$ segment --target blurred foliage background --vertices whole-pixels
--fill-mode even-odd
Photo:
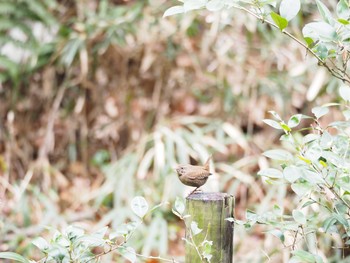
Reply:
[[[176,196],[185,196],[189,191],[178,180],[173,168],[178,163],[201,163],[212,153],[216,174],[203,189],[207,191],[224,191],[236,196],[236,217],[244,220],[246,208],[260,212],[268,210],[276,202],[287,209],[293,201],[287,188],[265,186],[256,174],[259,169],[267,167],[267,161],[260,153],[279,143],[279,135],[262,122],[269,110],[274,110],[286,118],[296,113],[308,113],[313,106],[337,100],[336,88],[339,83],[322,68],[296,43],[244,13],[234,9],[215,13],[200,11],[163,19],[162,14],[174,2],[162,0],[135,1],[131,0],[14,0],[0,1],[0,251],[15,251],[24,255],[39,259],[41,255],[30,242],[33,238],[51,231],[46,227],[63,228],[72,223],[88,230],[97,229],[106,225],[114,229],[134,216],[129,207],[130,200],[137,195],[143,195],[152,205],[167,201],[172,202]],[[171,212],[171,207],[161,207],[134,237],[131,241],[141,254],[183,256],[183,226]],[[235,262],[262,262],[269,258],[274,262],[280,262],[288,254],[276,238],[266,234],[257,226],[249,232],[237,226],[235,234]],[[318,14],[314,1],[303,1],[302,11],[288,29],[301,38],[301,29],[304,24],[317,18]],[[330,0],[324,3],[332,9],[337,2]],[[103,257],[108,262],[113,262],[113,254]],[[250,249],[253,242],[256,250]]]

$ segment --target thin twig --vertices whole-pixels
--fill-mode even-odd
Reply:
[[[292,250],[295,250],[295,248],[297,237],[299,232],[299,228],[298,228],[294,236],[294,238],[292,246]]]
[[[132,253],[135,255],[142,258],[153,259],[160,260],[166,262],[180,263],[181,262],[174,260],[176,259],[171,258],[173,259],[169,259],[163,258],[159,256],[148,256],[140,254],[135,252],[136,253]]]
[[[325,67],[333,76],[349,84],[350,84],[350,79],[345,78],[337,72],[333,70],[327,65],[325,61],[320,58],[317,54],[304,43],[297,38],[286,30],[282,30],[281,32],[286,35],[290,38],[297,42],[297,43],[303,47],[310,53],[318,60],[318,64]],[[261,16],[246,8],[241,6],[233,6],[236,8],[244,11],[248,13],[261,21],[270,25],[270,26],[280,30],[280,28],[275,24]]]

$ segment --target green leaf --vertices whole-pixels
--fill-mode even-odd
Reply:
[[[198,235],[201,231],[202,233],[202,229],[198,228],[198,226],[197,222],[192,221],[191,224],[191,230],[193,234],[194,235]]]
[[[55,19],[46,7],[39,1],[26,1],[30,10],[35,13],[36,16],[40,17],[41,20],[48,25],[52,25],[56,23],[57,23]]]
[[[303,116],[302,114],[297,114],[295,115],[294,115],[290,118],[288,122],[288,126],[291,128],[293,128],[299,125],[301,120]]]
[[[84,230],[78,227],[77,227],[70,225],[70,227],[69,225],[65,231],[65,233],[67,237],[70,241],[73,241],[78,238],[84,235]]]
[[[178,212],[181,215],[183,215],[185,211],[185,204],[183,199],[177,196],[176,197],[174,208],[174,210]]]
[[[124,235],[124,237],[129,233],[128,226],[125,224],[123,224],[119,226],[118,225],[117,230],[116,230],[110,233],[109,238],[110,239],[114,239],[118,237],[123,237]]]
[[[293,160],[293,155],[287,151],[285,150],[279,149],[275,149],[277,150],[270,150],[263,153],[263,155],[274,160],[285,161],[289,161]]]
[[[348,86],[344,86],[346,85],[342,86],[339,89],[339,93],[342,99],[346,101],[350,102],[350,87]]]
[[[284,178],[288,181],[288,182],[293,183],[297,180],[302,176],[301,172],[299,168],[295,166],[287,166],[283,171]]]
[[[246,219],[250,221],[257,221],[258,217],[256,213],[252,211],[248,210],[246,210]]]
[[[2,1],[4,2],[0,2],[0,14],[5,15],[9,14],[17,12],[16,11],[16,3],[12,2],[6,2]]]
[[[274,205],[273,209],[273,213],[278,216],[282,216],[283,215],[283,211],[278,205]]]
[[[310,37],[314,41],[319,40],[327,42],[336,41],[337,39],[337,35],[335,29],[329,24],[325,22],[312,22],[305,25],[302,31],[304,37]]]
[[[78,238],[74,243],[75,245],[78,244],[84,244],[84,246],[89,247],[99,247],[103,246],[106,242],[104,239],[98,236],[90,235],[85,235],[83,236]]]
[[[291,128],[283,122],[280,123],[280,124],[282,128],[285,132],[290,132],[291,130]]]
[[[44,252],[49,249],[50,245],[49,244],[45,239],[41,237],[39,237],[35,238],[32,242],[32,244],[36,246],[39,249]]]
[[[333,138],[331,134],[326,131],[324,131],[324,132],[321,136],[320,141],[320,145],[322,148],[323,149],[328,149],[332,147],[333,143]]]
[[[19,73],[20,70],[19,65],[8,58],[6,56],[0,55],[0,68],[9,74],[12,78],[16,78],[16,77]]]
[[[316,2],[319,12],[321,15],[324,21],[331,25],[335,24],[334,23],[334,19],[330,11],[329,10],[321,1],[317,0],[316,1]]]
[[[347,221],[347,219],[345,219],[342,215],[334,213],[332,214],[335,219],[341,224],[342,224],[345,229],[346,229],[350,226],[349,225]]]
[[[264,176],[269,178],[278,179],[283,178],[283,176],[282,172],[276,169],[272,168],[265,168],[267,169],[260,170],[258,173],[259,176]]]
[[[344,19],[346,22],[350,17],[350,9],[349,2],[345,0],[340,0],[337,5],[336,11],[339,18]]]
[[[300,4],[300,0],[282,0],[279,10],[281,17],[285,18],[288,22],[289,21],[295,17],[298,13],[300,9],[301,5]],[[280,29],[282,30],[281,27]]]
[[[208,261],[206,262],[211,262],[212,255],[211,252],[212,254],[212,249],[213,241],[204,240],[201,245],[202,247],[202,253],[203,257]]]
[[[313,107],[315,108],[311,108],[313,109],[311,110],[314,115],[315,115],[316,119],[318,119],[323,116],[327,114],[329,112],[329,108],[327,107]]]
[[[314,47],[316,43],[315,42],[312,38],[308,37],[304,37],[305,42],[306,42],[308,47],[311,48],[313,48]]]
[[[283,229],[286,230],[293,231],[297,231],[299,228],[299,224],[297,222],[291,221],[286,221],[283,226]]]
[[[328,55],[330,51],[326,45],[322,44],[318,44],[316,48],[316,52],[321,59],[324,60],[328,58]]]
[[[305,202],[302,206],[302,208],[306,207],[315,203],[317,202],[314,201],[309,201]]]
[[[143,218],[146,214],[148,212],[149,206],[145,198],[141,196],[137,196],[133,198],[131,202],[131,208],[134,213],[141,218]]]
[[[329,162],[338,167],[344,167],[345,165],[345,159],[334,153],[330,151],[323,151],[322,153],[322,157],[324,158]]]
[[[302,176],[305,180],[313,185],[321,184],[324,183],[324,179],[321,176],[321,175],[313,171],[306,169],[300,169],[302,172]]]
[[[62,63],[66,66],[68,67],[71,66],[75,58],[84,45],[84,40],[81,38],[77,37],[77,38],[70,39],[63,48],[61,58],[60,58]]]
[[[282,120],[278,113],[277,113],[274,111],[269,111],[269,113],[273,115],[278,121],[282,122]]]
[[[277,229],[274,229],[267,232],[267,233],[271,234],[279,239],[280,239],[281,242],[284,242],[285,241],[285,237],[283,232],[281,230]]]
[[[206,6],[207,0],[192,0],[190,1],[185,1],[184,4],[184,8],[185,12],[192,11],[190,10],[195,10],[203,8]]]
[[[280,138],[281,141],[283,141],[291,143],[293,145],[295,144],[295,140],[292,134],[288,133],[287,134],[283,134]]]
[[[92,163],[97,166],[101,166],[107,162],[110,158],[110,155],[108,151],[104,150],[98,150],[94,155],[92,159]]]
[[[282,130],[283,129],[280,124],[276,121],[269,119],[264,119],[263,122],[272,127],[276,129]]]
[[[171,7],[164,12],[163,17],[163,18],[174,15],[179,14],[181,14],[185,12],[184,7],[182,6],[174,6],[172,7]]]
[[[225,7],[225,3],[221,0],[213,0],[209,1],[206,5],[206,8],[210,11],[218,11],[224,8]]]
[[[270,5],[274,7],[275,9],[277,5],[277,1],[275,0],[259,0],[259,4],[264,5]],[[243,0],[242,2],[250,3],[250,4],[254,2],[250,0]],[[233,1],[237,1],[235,0],[230,0]]]
[[[333,122],[328,125],[330,127],[336,127],[340,129],[345,129],[349,127],[350,127],[350,122],[348,121],[335,121],[337,122]]]
[[[350,110],[345,110],[342,112],[347,122],[348,121],[350,120]]]
[[[136,253],[134,249],[135,248],[129,247],[120,247],[118,250],[118,251],[124,258],[128,260],[132,263],[136,262]]]
[[[272,11],[270,14],[271,17],[281,31],[282,31],[288,26],[288,22],[287,19],[286,19],[282,17],[276,13]]]
[[[322,153],[322,149],[319,144],[316,144],[316,143],[311,146],[313,147],[309,147],[305,149],[304,154],[304,158],[311,162],[307,162],[309,165],[312,162],[318,162],[318,159],[321,157]]]
[[[299,196],[301,197],[310,192],[310,191],[313,187],[313,186],[306,182],[301,182],[303,183],[293,183],[291,186],[292,190]]]
[[[106,226],[96,231],[91,234],[92,235],[99,238],[104,238],[105,234],[106,235],[108,228],[108,226]]]
[[[320,261],[319,257],[317,257],[309,252],[302,250],[296,250],[291,252],[293,255],[292,259],[297,260],[299,260],[296,262],[310,263],[317,263],[322,262],[322,260]]]
[[[302,142],[303,140],[303,144],[307,144],[318,139],[319,139],[320,136],[316,134],[307,134],[304,138],[303,136]]]
[[[19,262],[28,263],[31,262],[22,256],[16,253],[12,252],[0,252],[0,259],[8,259],[17,261]]]
[[[294,220],[300,224],[302,224],[302,225],[306,224],[306,218],[305,216],[301,211],[297,210],[293,210],[292,213]]]
[[[298,158],[308,164],[311,164],[312,163],[310,159],[309,161],[309,159],[304,157],[305,156],[299,155],[297,155]]]
[[[67,248],[71,245],[70,239],[69,241],[66,237],[62,236],[58,236],[60,237],[57,237],[56,242],[59,246]]]
[[[338,22],[344,25],[349,25],[350,23],[350,22],[344,19],[340,18],[336,20],[338,21]]]

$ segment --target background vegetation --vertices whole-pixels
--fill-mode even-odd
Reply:
[[[224,10],[220,12],[194,12],[163,19],[162,14],[173,2],[162,0],[137,1],[109,0],[30,0],[0,1],[0,251],[12,251],[37,260],[43,256],[30,242],[37,236],[51,236],[54,229],[63,229],[72,224],[89,232],[107,226],[114,230],[135,217],[130,208],[130,203],[134,196],[141,195],[151,204],[174,202],[176,196],[185,196],[188,191],[178,180],[173,169],[177,163],[202,163],[212,152],[216,174],[205,186],[205,191],[224,191],[236,196],[236,218],[246,220],[246,208],[261,213],[271,209],[275,203],[290,211],[298,201],[288,187],[266,185],[256,173],[268,167],[267,158],[260,153],[275,147],[281,147],[279,139],[282,131],[274,131],[262,122],[268,115],[269,110],[277,111],[284,120],[297,113],[308,114],[314,106],[339,100],[338,89],[340,81],[334,78],[296,43],[245,13],[235,9]],[[171,213],[171,205],[163,205],[147,217],[128,243],[143,255],[183,257],[183,222]],[[289,247],[284,248],[276,237],[264,232],[266,228],[258,224],[249,231],[237,224],[235,235],[235,262],[280,262],[289,258]],[[287,29],[302,40],[301,29],[303,25],[320,17],[315,1],[304,1],[302,9]],[[342,118],[340,111],[334,111],[320,120],[321,124]],[[115,261],[118,255],[112,253],[102,257],[105,262]],[[334,250],[326,242],[325,253],[334,256]],[[332,11],[336,8],[336,1],[325,2]],[[307,127],[311,124],[304,121],[301,125]]]

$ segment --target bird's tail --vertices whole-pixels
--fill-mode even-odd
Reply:
[[[207,160],[204,165],[204,169],[209,172],[210,172],[210,160],[212,159],[212,155],[211,154]]]

